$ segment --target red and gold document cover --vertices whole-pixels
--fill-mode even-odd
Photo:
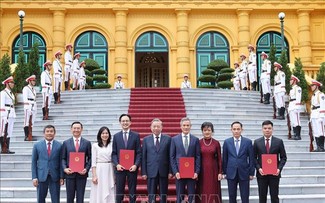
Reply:
[[[134,150],[120,150],[119,164],[122,165],[127,171],[133,164],[134,166],[134,152],[135,154]]]
[[[263,173],[267,175],[271,175],[276,174],[277,170],[277,155],[275,154],[262,154],[262,167]]]
[[[85,168],[84,164],[85,166],[85,153],[83,152],[70,152],[69,164],[69,168],[74,172],[80,172]]]
[[[194,157],[180,157],[179,160],[179,167],[180,177],[183,178],[193,178],[194,174]]]

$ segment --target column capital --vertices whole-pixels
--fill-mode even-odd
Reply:
[[[247,13],[248,14],[254,9],[244,8],[239,8],[241,9],[237,9],[236,12],[238,14]]]
[[[175,11],[177,14],[186,13],[187,14],[193,9],[183,8],[176,8]]]
[[[308,14],[316,9],[309,9],[305,8],[307,9],[297,9],[297,13],[299,14],[304,13],[308,13]]]
[[[115,14],[119,13],[123,13],[128,14],[129,10],[128,8],[119,8],[115,7],[117,8],[112,8],[112,9]]]
[[[54,13],[55,12],[61,12],[65,14],[67,10],[66,9],[66,8],[52,7],[51,7],[48,9]]]

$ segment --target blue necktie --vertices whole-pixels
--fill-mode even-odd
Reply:
[[[236,141],[235,147],[236,149],[236,153],[238,156],[239,150],[239,139],[234,140]]]

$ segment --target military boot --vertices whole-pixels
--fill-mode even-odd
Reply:
[[[53,95],[54,97],[54,101],[55,99],[54,104],[56,104],[58,103],[58,93],[54,93]]]
[[[290,139],[291,140],[296,140],[297,134],[297,127],[292,127],[293,131],[293,133]]]
[[[320,145],[319,143],[320,150],[321,152],[325,152],[324,145],[325,138],[324,140],[325,137],[324,136],[320,136],[319,139],[319,141]]]
[[[8,138],[6,139],[7,147],[7,153],[10,154],[15,154],[15,152],[9,150],[10,144],[10,138]]]
[[[27,126],[24,127],[24,132],[25,136],[24,141],[28,141],[29,127]]]
[[[301,140],[301,126],[297,126],[296,129],[296,133],[295,140]]]
[[[280,120],[285,120],[284,113],[285,115],[285,108],[283,107],[282,106],[279,110],[279,116],[276,118]]]
[[[315,152],[320,152],[321,151],[320,146],[319,137],[315,137],[316,147],[318,147],[314,150],[312,151]]]

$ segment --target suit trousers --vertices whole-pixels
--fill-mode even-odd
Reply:
[[[156,177],[147,179],[147,183],[148,195],[149,203],[155,203],[156,201],[156,197],[158,185],[159,185],[160,203],[166,203],[167,201],[168,183],[168,177],[160,177],[158,172]]]
[[[276,177],[264,176],[266,177],[261,178],[257,178],[258,187],[259,197],[259,203],[265,203],[267,202],[267,198],[268,188],[270,188],[271,203],[279,203],[279,196],[278,198],[279,190],[279,186],[280,178]]]
[[[49,189],[51,197],[51,202],[54,203],[59,203],[60,201],[60,181],[53,181],[50,175],[49,174],[45,182],[39,182],[39,184],[37,188],[37,202],[40,203],[45,203],[45,200]]]
[[[237,199],[237,186],[239,183],[240,194],[242,202],[243,203],[249,203],[249,190],[250,180],[240,180],[238,173],[238,171],[234,179],[227,179],[228,186],[229,202],[230,203],[235,203],[237,202],[236,197]]]
[[[183,199],[184,201],[185,193],[185,188],[187,185],[188,197],[188,202],[190,203],[194,203],[195,201],[195,195],[196,187],[195,189],[196,184],[196,180],[188,178],[186,178],[182,179],[176,180],[176,187],[177,199],[177,203],[182,203]]]
[[[76,194],[76,203],[83,203],[84,201],[85,185],[86,187],[87,178],[85,177],[78,177],[74,178],[66,178],[66,185],[67,199],[67,203],[74,203],[74,200]]]
[[[127,179],[129,191],[129,195],[130,203],[135,203],[136,201],[136,192],[137,178],[138,170],[134,171],[136,172],[131,172],[124,170],[126,171],[115,173],[116,177],[116,203],[120,203],[124,201],[123,200],[125,192],[125,183]]]

